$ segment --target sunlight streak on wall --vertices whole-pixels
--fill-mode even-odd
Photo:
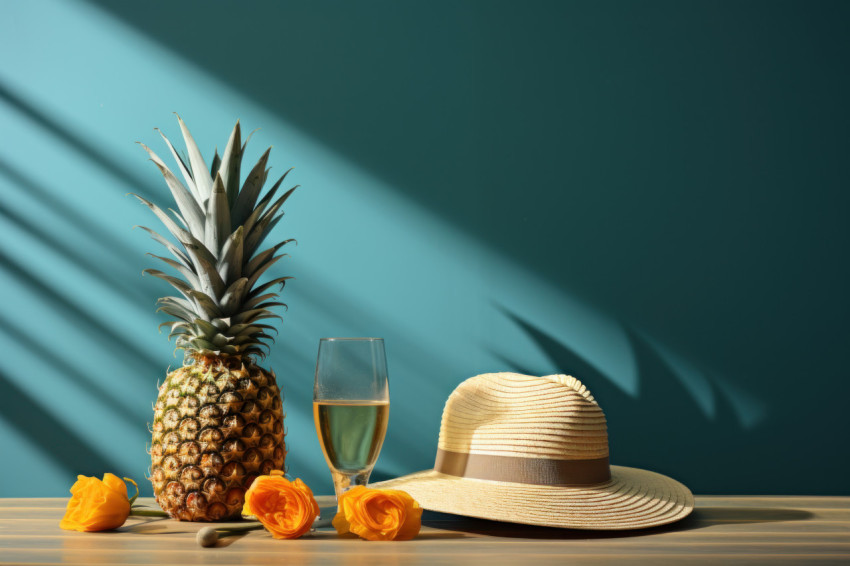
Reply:
[[[144,359],[127,362],[127,353],[101,336],[82,334],[79,326],[0,268],[2,288],[19,298],[1,308],[81,371],[91,372],[111,394],[126,394],[145,410],[155,395],[154,385],[168,364],[175,365],[170,345],[154,329],[163,318],[153,314],[154,295],[168,288],[128,276],[154,264],[144,252],[162,253],[134,224],[143,224],[159,231],[157,220],[125,193],[150,189],[163,204],[168,194],[156,171],[133,141],[140,140],[165,157],[167,153],[152,128],[159,127],[175,141],[180,138],[171,111],[180,111],[206,155],[216,143],[220,149],[237,117],[247,131],[261,125],[248,147],[249,157],[272,145],[273,176],[296,164],[290,179],[303,185],[287,204],[287,215],[275,235],[298,238],[299,244],[273,273],[297,275],[282,297],[291,306],[269,360],[286,394],[289,464],[294,474],[329,483],[313,429],[310,399],[317,338],[329,335],[384,335],[387,339],[393,404],[390,435],[378,465],[383,473],[399,474],[431,466],[442,402],[458,382],[479,372],[504,370],[499,353],[550,373],[562,371],[495,304],[509,306],[576,351],[622,392],[637,397],[641,381],[628,337],[621,324],[563,289],[558,289],[404,197],[399,192],[187,62],[86,3],[45,1],[16,5],[17,16],[0,24],[0,50],[22,49],[28,56],[6,58],[0,65],[0,83],[35,109],[45,122],[54,123],[53,132],[0,101],[0,124],[6,138],[17,140],[3,148],[1,157],[53,192],[57,205],[87,220],[135,255],[116,254],[111,241],[94,241],[84,226],[70,225],[0,175],[0,190],[11,207],[89,257],[113,267],[128,284],[151,298],[139,303],[58,252],[8,223],[0,224],[0,238],[20,243],[8,253],[64,299],[89,313],[102,330],[133,345],[161,374],[138,373]],[[127,469],[147,466],[147,456],[140,452],[148,432],[123,422],[85,393],[70,386],[57,368],[33,366],[51,387],[38,393],[25,375],[10,365],[5,370],[94,447],[106,449]],[[666,354],[672,368],[707,414],[713,410],[703,377],[697,377],[672,353]],[[24,31],[43,18],[55,35],[48,43]],[[6,337],[1,337],[4,349],[17,347]],[[57,138],[56,130],[71,132],[65,140]],[[86,141],[74,148],[71,135]]]

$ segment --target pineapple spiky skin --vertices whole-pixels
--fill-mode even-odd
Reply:
[[[136,195],[157,217],[166,229],[170,239],[146,227],[140,227],[171,253],[171,258],[153,255],[172,269],[171,274],[150,268],[143,271],[169,283],[179,294],[158,299],[159,310],[169,315],[170,338],[176,338],[176,347],[185,351],[184,366],[170,373],[159,391],[152,428],[151,479],[158,504],[174,519],[196,521],[226,520],[240,517],[245,492],[256,477],[276,469],[286,471],[282,399],[274,374],[256,365],[255,357],[264,357],[273,338],[267,331],[275,329],[266,320],[280,317],[270,309],[287,306],[275,300],[290,276],[279,276],[260,282],[271,266],[288,254],[278,253],[292,238],[261,249],[264,240],[283,217],[282,206],[297,187],[276,195],[288,171],[263,193],[268,171],[269,147],[240,184],[241,163],[247,142],[243,142],[238,121],[221,156],[216,152],[209,169],[183,120],[177,116],[189,157],[182,158],[168,139],[161,133],[186,184],[177,178],[149,147],[142,145],[163,176],[178,208],[167,213],[155,203]]]
[[[274,374],[252,363],[246,365],[236,358],[206,357],[170,372],[160,388],[155,407],[151,452],[151,478],[157,503],[174,519],[193,521],[218,521],[240,518],[245,492],[257,476],[284,469],[286,451],[285,446],[281,396]]]

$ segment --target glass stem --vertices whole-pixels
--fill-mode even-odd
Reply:
[[[346,491],[358,486],[366,486],[372,469],[367,469],[353,473],[349,473],[334,471],[332,473],[336,498],[338,502],[341,495]]]

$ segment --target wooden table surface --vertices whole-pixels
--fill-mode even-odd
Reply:
[[[277,541],[264,531],[252,531],[242,536],[223,539],[216,548],[200,548],[194,539],[202,525],[155,518],[131,518],[118,532],[84,533],[62,531],[58,525],[67,499],[0,499],[0,564],[220,564],[365,565],[493,565],[522,563],[528,565],[625,563],[662,564],[850,564],[850,497],[737,497],[697,496],[694,514],[677,524],[648,530],[612,533],[530,527],[426,513],[419,538],[405,542],[375,542],[338,538],[332,529],[321,529],[296,541]],[[319,498],[322,506],[332,504],[332,498]],[[155,506],[151,499],[139,502]]]

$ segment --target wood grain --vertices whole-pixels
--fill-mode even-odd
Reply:
[[[850,564],[850,497],[741,497],[701,496],[694,514],[678,524],[660,528],[616,533],[540,528],[426,513],[421,535],[413,541],[376,543],[338,537],[332,529],[323,529],[296,541],[276,541],[263,531],[252,531],[243,536],[223,539],[218,548],[202,549],[195,543],[195,534],[204,525],[152,518],[130,518],[120,530],[103,533],[80,533],[64,531],[57,527],[67,501],[63,499],[0,499],[0,564],[223,564],[374,565],[447,565],[568,564]],[[334,498],[322,497],[319,505],[330,506]],[[154,507],[154,501],[141,499],[141,503]]]

